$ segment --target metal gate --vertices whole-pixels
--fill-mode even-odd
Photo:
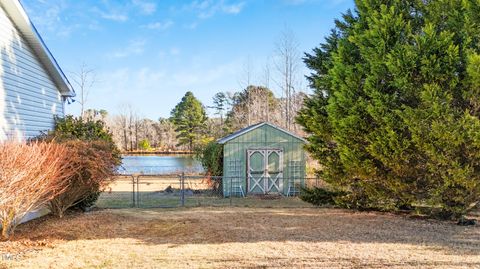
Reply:
[[[247,178],[248,176],[247,187],[248,193],[258,194],[277,193],[283,193],[283,150],[279,149],[249,149],[247,152]]]

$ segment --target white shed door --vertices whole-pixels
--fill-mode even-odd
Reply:
[[[283,151],[278,149],[251,149],[247,151],[247,164],[248,186],[248,192],[251,193],[261,194],[274,193],[281,193],[283,190]]]

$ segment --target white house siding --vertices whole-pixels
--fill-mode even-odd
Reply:
[[[10,137],[17,138],[21,137],[26,138],[30,138],[36,136],[42,132],[52,128],[54,115],[64,115],[64,110],[63,101],[59,91],[45,69],[39,61],[2,8],[0,6],[0,141]]]

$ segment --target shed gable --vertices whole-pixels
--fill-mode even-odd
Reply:
[[[285,142],[294,141],[303,143],[307,142],[302,138],[281,128],[266,122],[257,124],[253,125],[240,130],[220,139],[216,141],[221,144],[236,143],[241,141],[260,142],[270,141],[277,142]]]
[[[266,143],[268,140],[268,143],[277,143],[275,142],[281,143],[290,142],[294,139],[299,141],[299,139],[269,125],[265,124],[255,129],[240,135],[227,142],[228,143],[248,142],[251,143]]]

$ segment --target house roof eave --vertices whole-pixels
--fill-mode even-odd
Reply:
[[[75,97],[75,92],[72,86],[63,71],[60,67],[33,24],[26,13],[20,1],[16,0],[1,0],[0,4],[13,22],[23,37],[29,45],[54,82],[62,96],[67,97]]]

